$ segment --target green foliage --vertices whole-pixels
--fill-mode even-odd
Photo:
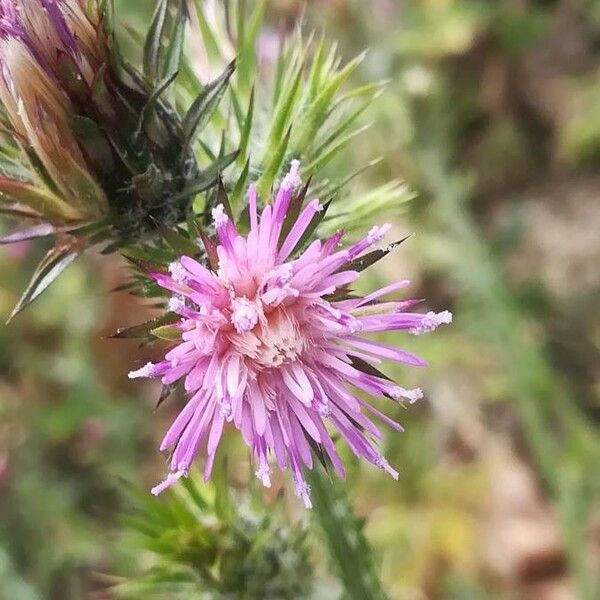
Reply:
[[[244,209],[243,195],[248,183],[256,180],[261,197],[265,199],[293,158],[300,160],[304,177],[314,176],[310,193],[325,199],[338,192],[363,169],[345,172],[329,181],[327,174],[331,163],[342,154],[352,140],[365,130],[360,118],[364,111],[381,93],[384,82],[360,86],[348,86],[350,79],[364,60],[364,53],[343,65],[336,47],[314,32],[305,36],[300,25],[288,36],[282,37],[276,56],[262,59],[261,69],[257,69],[257,55],[261,42],[259,34],[267,35],[262,22],[266,2],[260,0],[249,13],[245,2],[233,2],[227,12],[217,5],[217,16],[210,21],[201,2],[195,1],[197,27],[206,50],[206,66],[210,72],[218,72],[235,51],[238,68],[231,80],[230,92],[219,105],[220,119],[213,119],[207,127],[207,135],[200,154],[209,157],[222,153],[220,131],[217,124],[227,123],[226,143],[239,151],[235,168],[227,173],[225,179],[234,209],[240,211]],[[410,196],[400,183],[393,183],[386,186],[370,190],[368,195],[344,192],[344,197],[333,205],[338,205],[336,227],[345,227],[357,221],[347,216],[358,210],[366,216],[395,207]],[[368,202],[374,202],[373,212],[364,213]],[[186,71],[194,70],[191,63]]]
[[[273,599],[290,600],[310,597],[312,585],[312,567],[310,563],[307,531],[299,525],[287,525],[280,501],[267,512],[253,508],[248,497],[234,498],[225,483],[222,464],[220,470],[221,477],[216,486],[200,485],[195,475],[185,479],[184,483],[158,498],[133,490],[134,510],[125,520],[132,546],[139,555],[150,554],[153,565],[139,576],[117,586],[116,593],[125,598],[143,598],[156,597],[173,599],[236,598],[251,600]]]

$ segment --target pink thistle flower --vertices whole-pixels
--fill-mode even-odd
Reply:
[[[318,200],[309,201],[283,237],[282,231],[299,180],[296,160],[273,200],[258,214],[256,189],[252,184],[248,191],[250,230],[247,236],[240,234],[221,205],[213,211],[219,263],[215,273],[187,255],[169,266],[169,272],[152,275],[159,285],[176,295],[168,307],[180,315],[181,340],[156,364],[148,363],[129,377],[161,377],[165,385],[181,380],[191,397],[171,426],[161,443],[161,451],[171,450],[171,474],[151,492],[157,494],[186,474],[198,453],[205,455],[204,476],[209,478],[225,424],[230,423],[241,432],[252,453],[257,476],[266,487],[270,486],[271,458],[283,470],[290,467],[298,496],[310,507],[309,489],[302,472],[313,467],[312,446],[328,457],[339,476],[344,478],[344,468],[331,436],[335,430],[356,454],[397,478],[398,474],[376,448],[374,441],[382,437],[370,414],[400,432],[402,427],[359,396],[356,390],[411,403],[423,396],[419,389],[404,389],[386,378],[375,366],[385,359],[422,367],[426,361],[405,350],[363,337],[367,333],[398,330],[420,335],[452,320],[450,312],[420,314],[406,310],[417,301],[379,301],[382,297],[409,285],[404,279],[363,297],[351,296],[345,287],[359,278],[355,260],[381,240],[389,227],[374,227],[363,240],[340,250],[341,232],[326,241],[315,240],[299,253],[296,248],[320,206]]]

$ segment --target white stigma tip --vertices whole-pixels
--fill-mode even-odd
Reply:
[[[302,182],[299,173],[300,165],[300,161],[295,159],[291,161],[290,169],[288,173],[284,176],[280,187],[284,189],[294,189],[300,186]]]
[[[180,470],[173,473],[169,473],[164,481],[157,485],[151,489],[151,493],[156,496],[158,495],[166,489],[170,487],[178,481],[182,476],[186,475],[187,471],[185,470]]]
[[[220,228],[226,225],[229,219],[225,211],[223,204],[219,204],[219,205],[215,207],[212,211],[212,216],[214,224],[216,228]]]
[[[410,404],[413,404],[419,400],[423,398],[423,393],[421,389],[419,388],[413,388],[415,389],[408,390],[404,390],[404,396],[409,400]]]
[[[396,481],[399,475],[397,471],[390,466],[388,461],[382,456],[378,455],[375,460],[375,465],[390,474]]]
[[[146,378],[153,377],[155,373],[155,366],[153,362],[149,362],[139,369],[128,373],[128,378],[132,379],[139,378]]]

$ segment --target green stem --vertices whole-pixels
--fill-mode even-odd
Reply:
[[[379,579],[373,553],[364,535],[362,520],[355,515],[342,486],[330,480],[319,466],[308,474],[308,479],[311,486],[311,495],[314,505],[312,512],[313,517],[317,521],[329,551],[329,555],[345,591],[344,597],[353,600],[387,600],[387,596]]]

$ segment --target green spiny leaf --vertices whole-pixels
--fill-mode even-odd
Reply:
[[[120,248],[120,252],[125,258],[132,259],[136,259],[153,263],[162,264],[167,263],[173,260],[172,251],[165,250],[164,248],[151,247],[147,245],[131,245]]]
[[[161,46],[161,42],[165,26],[168,6],[168,0],[159,0],[147,35],[144,47],[143,66],[143,71],[145,76],[150,83],[154,83],[159,78],[159,58]]]
[[[257,184],[258,191],[261,196],[267,197],[280,170],[286,155],[292,131],[290,127],[284,137],[280,139],[279,146],[275,148],[268,163],[267,164],[263,173]]]
[[[150,118],[154,113],[155,108],[161,96],[173,82],[176,78],[178,73],[175,71],[167,75],[159,82],[146,102],[140,114],[137,128],[134,137],[139,138],[145,125],[147,124]]]
[[[216,59],[221,58],[222,54],[221,55],[220,45],[218,41],[218,34],[212,30],[205,17],[203,9],[201,4],[202,0],[194,0],[198,22],[198,23],[202,37],[203,45],[210,59]]]
[[[385,248],[377,249],[350,262],[343,266],[343,270],[346,271],[348,270],[361,272],[370,266],[374,264],[386,256],[397,247],[411,237],[410,234],[402,239],[392,243]]]
[[[227,480],[227,459],[225,457],[220,459],[220,463],[214,471],[213,477],[215,488],[215,496],[214,503],[216,515],[225,523],[232,523],[235,517],[235,511],[233,501]]]
[[[183,255],[194,256],[198,253],[198,248],[196,244],[193,240],[172,228],[157,223],[158,229],[165,240],[177,254]]]
[[[172,325],[165,325],[154,328],[149,332],[156,338],[172,342],[181,340],[181,330],[179,327]]]
[[[183,53],[184,40],[186,20],[184,9],[184,0],[180,0],[174,23],[174,29],[171,34],[171,39],[168,45],[163,70],[163,78],[168,79],[173,74],[178,73],[180,66]]]
[[[193,477],[184,477],[182,480],[182,484],[188,493],[190,497],[198,509],[205,510],[208,506],[208,502],[202,495],[197,486]]]
[[[392,181],[385,184],[369,190],[365,193],[355,195],[342,205],[335,204],[332,217],[322,224],[320,232],[325,235],[342,228],[350,230],[355,229],[363,222],[371,219],[373,215],[393,208],[397,208],[415,197],[408,187],[401,182]],[[344,212],[338,212],[341,208]]]
[[[324,37],[322,34],[313,59],[308,80],[308,95],[310,99],[315,98],[318,92],[321,83],[323,70],[323,66],[325,55],[325,46]]]
[[[248,103],[248,108],[241,129],[240,141],[239,148],[240,154],[238,158],[238,163],[242,164],[246,162],[247,158],[248,145],[252,128],[254,113],[255,92],[253,87],[252,89]]]
[[[216,183],[221,172],[234,161],[237,156],[238,152],[237,150],[218,159],[196,179],[189,182],[181,193],[174,196],[170,201],[176,203],[182,200],[203,192],[210,188]]]
[[[81,251],[70,245],[56,247],[51,249],[37,267],[28,286],[13,310],[7,322],[9,322],[21,311],[38,297],[77,257]]]
[[[334,75],[327,80],[315,99],[310,105],[303,116],[302,124],[299,128],[294,146],[295,149],[300,150],[308,145],[314,139],[330,108],[333,99],[336,93],[351,74],[362,61],[364,57],[364,52],[348,63]]]
[[[287,88],[283,94],[275,109],[269,134],[266,155],[268,157],[274,154],[286,129],[290,127],[291,118],[297,99],[303,72],[303,64],[299,63],[295,70]]]
[[[329,147],[325,149],[320,153],[316,153],[316,158],[306,166],[307,171],[318,172],[331,160],[353,139],[370,127],[370,124],[366,124],[342,136],[336,138],[332,138],[333,141]]]
[[[344,598],[351,600],[386,600],[387,596],[379,580],[371,551],[364,535],[362,522],[354,516],[351,507],[336,483],[330,481],[316,468],[307,472],[315,507],[312,514],[319,523],[333,563],[344,587]]]
[[[346,186],[350,182],[357,177],[367,170],[375,166],[381,162],[383,158],[379,157],[371,161],[362,167],[352,172],[346,177],[334,185],[326,185],[324,188],[325,194],[330,196],[334,195]]]
[[[326,151],[328,147],[334,146],[339,139],[347,130],[369,106],[376,97],[369,97],[357,106],[352,112],[339,118],[337,123],[331,130],[326,137],[315,150],[315,154],[319,154]]]
[[[96,122],[89,118],[79,115],[75,115],[72,120],[71,127],[78,141],[82,146],[87,158],[98,172],[108,174],[112,172],[115,167],[114,160],[114,156],[110,144]]]
[[[218,78],[209,83],[198,97],[193,103],[185,117],[183,122],[184,140],[184,146],[186,150],[196,133],[200,132],[211,117],[223,95],[227,85],[235,69],[235,61],[232,61]]]
[[[250,160],[248,159],[245,164],[243,169],[235,184],[234,188],[231,194],[232,200],[235,206],[238,206],[244,192],[248,178],[250,169]]]
[[[0,201],[18,202],[23,204],[41,214],[51,218],[54,217],[61,220],[76,220],[81,218],[81,213],[58,196],[50,191],[19,180],[15,180],[4,177],[0,177]]]
[[[254,75],[254,70],[256,59],[255,49],[257,40],[263,23],[266,3],[266,0],[259,0],[255,8],[242,31],[243,37],[239,46],[239,62],[238,81],[241,89],[246,90],[250,87],[252,78]]]
[[[236,121],[236,126],[240,131],[243,126],[244,120],[244,116],[241,105],[241,101],[235,89],[234,85],[229,85],[229,98],[231,107]]]
[[[121,328],[114,334],[110,336],[111,338],[122,339],[127,339],[144,338],[151,334],[153,330],[165,325],[177,322],[181,318],[177,314],[169,312],[161,316],[143,323],[131,327]]]

